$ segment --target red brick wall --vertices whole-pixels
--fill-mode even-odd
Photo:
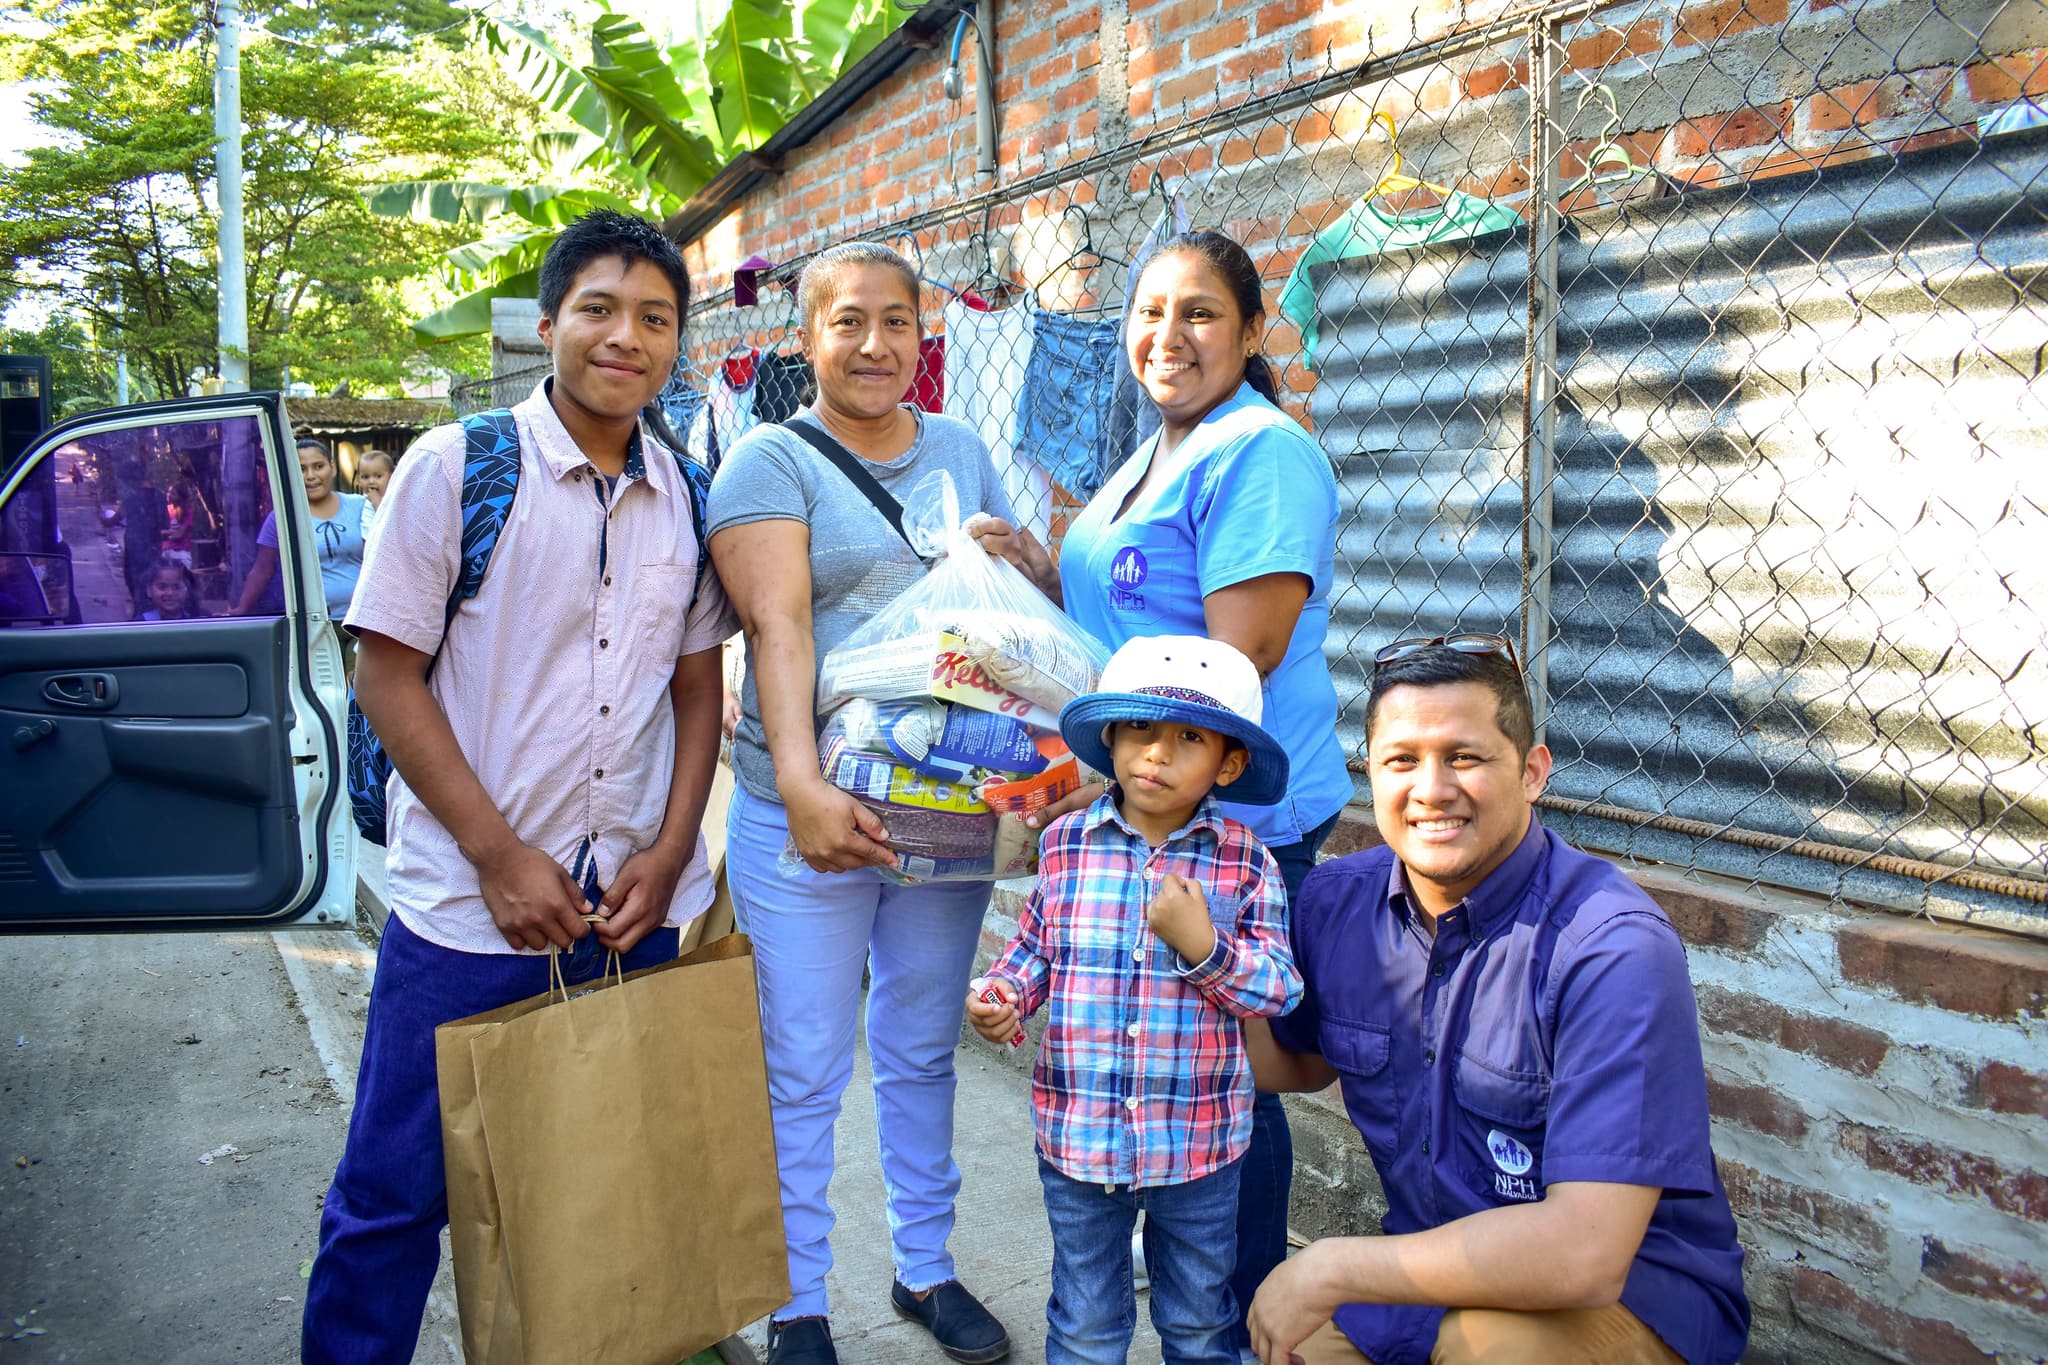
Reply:
[[[1566,116],[1583,74],[1614,88],[1624,116],[1615,140],[1674,185],[1712,186],[1973,137],[1976,117],[2021,98],[2048,96],[2048,12],[2007,14],[1978,48],[1959,20],[1930,18],[1926,0],[1678,0],[1621,6],[1564,27]],[[1344,0],[1273,0],[1249,6],[1218,0],[997,0],[1000,182],[1011,184],[1360,60],[1491,23],[1516,6],[1446,0],[1364,5]],[[1155,175],[1199,194],[1193,216],[1244,240],[1267,275],[1269,304],[1303,248],[1389,165],[1387,143],[1367,131],[1376,110],[1397,120],[1409,166],[1425,178],[1512,204],[1526,204],[1527,43],[1514,33],[1501,42],[1194,143],[1105,175],[999,208],[991,217],[999,247],[1023,245],[1004,264],[1045,264],[1061,254],[1045,243],[1073,235],[1059,214],[1071,204],[1088,206],[1112,253],[1132,243],[1156,208],[1131,203]],[[732,265],[753,252],[780,262],[980,193],[974,122],[978,75],[971,35],[962,61],[968,96],[957,104],[942,97],[943,47],[915,56],[685,250],[705,294],[729,285]],[[790,318],[787,302],[776,295],[751,311],[715,305],[692,320],[699,351],[780,337]],[[1115,300],[1111,276],[1086,270],[1057,275],[1039,292],[1048,307]],[[937,277],[956,284],[966,273],[959,247],[980,218],[920,233]],[[1296,395],[1312,388],[1292,326],[1273,320],[1266,347]],[[1561,173],[1582,172],[1601,122],[1592,108],[1570,119]],[[1618,193],[1584,188],[1564,197],[1567,212],[1581,212]],[[1390,201],[1399,208],[1431,202],[1421,191]],[[1656,182],[1640,180],[1621,193],[1649,193]],[[1780,72],[1769,82],[1748,79],[1758,69]],[[934,322],[941,294],[927,295]]]

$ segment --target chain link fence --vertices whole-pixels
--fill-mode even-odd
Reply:
[[[501,369],[488,376],[465,378],[450,386],[449,402],[457,418],[492,409],[513,407],[529,397],[535,385],[552,373],[552,362],[544,361]]]
[[[1574,840],[1612,853],[1836,897],[2048,933],[2048,772],[2040,726],[2048,711],[2048,297],[2048,8],[1961,0],[1553,4],[1336,69],[1000,188],[892,221],[822,226],[813,248],[857,236],[896,244],[925,277],[930,372],[922,400],[978,423],[1020,511],[1049,541],[1146,431],[1144,399],[1120,373],[1118,331],[1133,264],[1176,213],[1243,241],[1265,271],[1269,354],[1290,410],[1318,437],[1338,473],[1342,514],[1328,653],[1361,796],[1369,655],[1381,642],[1454,629],[1503,630],[1520,638],[1556,766],[1544,818]],[[724,291],[692,307],[688,372],[669,391],[671,418],[704,453],[803,397],[793,291],[770,289],[745,308]]]

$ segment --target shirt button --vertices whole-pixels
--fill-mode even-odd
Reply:
[[[1444,968],[1442,964],[1437,964],[1433,969],[1433,977],[1440,979],[1444,976]]]
[[[1127,1035],[1132,1038],[1137,1038],[1140,1034],[1140,1025],[1137,1023],[1133,1023],[1128,1026]]]
[[[1421,1145],[1421,1151],[1424,1155],[1428,1155],[1430,1151],[1430,1143],[1428,1139],[1424,1139]]]
[[[599,768],[594,770],[594,777],[600,779],[604,778],[605,773],[605,769]]]
[[[602,705],[599,708],[601,716],[608,716],[611,709],[608,704]]]
[[[1132,955],[1134,962],[1142,963],[1145,959],[1145,953],[1143,947],[1134,949]]]
[[[603,578],[603,584],[606,586],[611,586],[613,582],[613,576],[607,575]]]
[[[1435,1060],[1436,1055],[1433,1049],[1425,1051],[1425,1061],[1426,1065],[1433,1065]]]
[[[1139,1106],[1139,1101],[1137,1097],[1133,1096],[1125,1099],[1125,1107],[1129,1110],[1134,1110]]]
[[[604,649],[608,648],[608,638],[601,638],[599,642],[600,649]],[[1438,969],[1438,974],[1441,975],[1441,968]]]

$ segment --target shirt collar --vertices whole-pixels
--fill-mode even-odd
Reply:
[[[1168,836],[1168,843],[1177,842],[1205,829],[1220,843],[1223,836],[1223,812],[1213,794],[1204,797],[1186,822]],[[1105,824],[1113,823],[1132,837],[1143,840],[1144,836],[1123,817],[1114,800],[1116,789],[1112,782],[1089,808],[1084,818],[1084,829],[1091,834]]]
[[[529,398],[515,409],[516,416],[524,417],[539,448],[537,454],[558,481],[594,464],[565,429],[549,397],[552,375],[538,382]],[[655,461],[650,465],[644,455],[646,445],[641,428],[637,422],[628,440],[624,477],[646,482],[658,492],[667,495],[673,490],[669,479],[673,462]]]
[[[1481,937],[1504,919],[1511,918],[1526,893],[1544,851],[1545,834],[1536,811],[1532,807],[1524,837],[1504,861],[1464,898],[1470,932]],[[1404,865],[1395,858],[1389,879],[1387,897],[1391,910],[1404,920],[1413,920],[1412,890]]]

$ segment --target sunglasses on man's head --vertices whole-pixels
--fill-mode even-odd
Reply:
[[[1374,672],[1389,664],[1431,648],[1442,647],[1468,654],[1505,657],[1520,675],[1521,670],[1517,653],[1512,641],[1503,635],[1485,632],[1459,632],[1435,637],[1414,637],[1401,639],[1380,648],[1373,655]]]

